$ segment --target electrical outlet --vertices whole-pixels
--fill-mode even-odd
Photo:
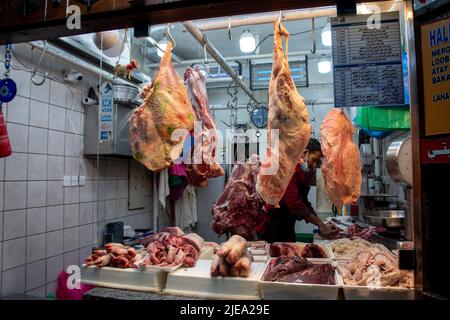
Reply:
[[[77,186],[78,184],[78,176],[71,176],[71,186]]]
[[[71,186],[71,177],[69,176],[64,176],[63,179],[63,186],[66,187]]]
[[[78,183],[79,181],[79,186],[84,186],[86,183],[86,176],[79,176],[79,180]]]

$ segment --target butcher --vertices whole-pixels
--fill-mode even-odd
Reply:
[[[338,231],[338,228],[331,224],[326,224],[320,219],[307,198],[311,186],[314,180],[316,168],[320,162],[322,157],[321,145],[318,140],[311,138],[296,167],[295,172],[278,206],[273,206],[265,203],[258,217],[257,221],[256,230],[260,238],[270,243],[277,242],[296,242],[295,229],[295,225],[296,221],[304,220],[317,226],[321,237],[325,238],[329,238]]]

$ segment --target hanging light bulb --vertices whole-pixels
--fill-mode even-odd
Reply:
[[[243,32],[243,33],[240,37],[240,42],[239,40],[240,46],[240,50],[245,53],[249,53],[254,51],[256,46],[256,40],[253,34],[248,30],[247,30]]]
[[[167,48],[168,44],[168,40],[164,38],[158,42],[157,54],[160,57],[162,57]]]
[[[317,66],[318,66],[318,69],[319,73],[327,73],[331,71],[331,61],[327,60],[323,60],[319,62]]]
[[[330,46],[332,45],[332,41],[331,28],[330,23],[327,23],[323,29],[321,35],[322,44],[325,46]]]

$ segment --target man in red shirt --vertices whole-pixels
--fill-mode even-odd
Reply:
[[[295,172],[279,204],[279,208],[265,204],[257,222],[256,230],[260,237],[270,243],[277,242],[295,242],[295,225],[296,221],[304,220],[319,227],[320,234],[323,238],[327,238],[339,231],[338,228],[332,225],[324,223],[317,215],[307,198],[311,185],[314,181],[316,168],[322,157],[320,142],[313,138],[311,138],[304,153],[296,166]]]

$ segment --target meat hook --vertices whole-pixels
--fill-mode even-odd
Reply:
[[[228,26],[228,34],[229,40],[232,40],[231,29],[231,16],[229,17]]]
[[[172,49],[174,49],[176,47],[176,43],[170,32],[170,24],[168,24],[167,27],[167,35],[169,39],[172,43],[173,47]]]
[[[282,34],[281,24],[282,18],[282,11],[280,10],[278,19],[279,25],[279,33]]]
[[[47,72],[43,75],[41,81],[36,81],[35,78],[37,74],[37,70],[46,51],[48,46],[48,42],[44,40],[44,47],[34,68],[31,79],[32,83],[38,86],[43,85],[46,79],[46,77],[48,74]]]
[[[313,45],[313,49],[311,51],[312,54],[315,54],[316,52],[316,35],[315,22],[315,18],[312,18],[312,29]]]

